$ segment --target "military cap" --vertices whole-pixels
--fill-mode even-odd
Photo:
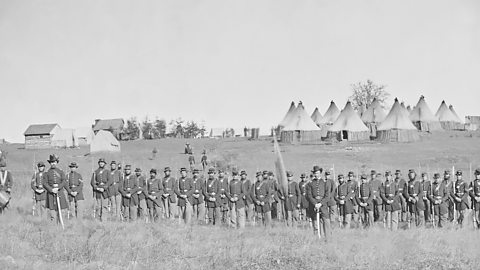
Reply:
[[[136,172],[141,172],[142,170],[140,168],[136,168],[135,171]]]
[[[456,175],[458,176],[463,175],[463,172],[461,170],[457,170]]]
[[[100,162],[106,163],[105,158],[99,158],[98,163],[102,163]]]
[[[305,177],[306,179],[306,174],[304,173],[303,172],[300,176],[300,178],[304,179]]]
[[[37,167],[45,167],[45,166],[44,162],[41,161],[37,163]]]
[[[320,168],[320,167],[315,165],[312,170],[312,173],[318,172],[316,171],[322,172],[322,168]]]
[[[424,177],[422,176],[427,176],[429,175],[425,172],[422,172],[421,176]]]
[[[400,174],[401,172],[401,170],[397,169],[395,172],[395,174]]]
[[[391,176],[392,174],[390,170],[388,170],[385,172],[385,176]],[[397,169],[396,175],[397,174],[399,173]]]
[[[339,174],[338,177],[338,179],[343,179],[344,177],[344,175],[343,174]]]
[[[376,170],[371,170],[371,174],[374,175],[377,173]]]
[[[361,179],[367,179],[367,175],[363,174],[361,175]]]
[[[475,171],[475,175],[480,175],[480,169],[476,169]]]
[[[234,175],[234,176],[239,174],[238,170],[237,169],[233,169],[232,171],[232,175]]]
[[[292,177],[293,176],[293,172],[289,171],[286,172],[287,177]]]
[[[450,171],[449,170],[445,170],[444,173],[446,175],[450,175]]]
[[[409,173],[416,173],[414,169],[409,169]]]
[[[1,161],[0,159],[0,167],[6,167],[6,162],[3,158]]]
[[[215,174],[215,169],[213,168],[209,168],[208,173],[209,174]]]
[[[164,172],[168,172],[166,171],[171,172],[171,168],[169,167],[165,167],[164,170]]]
[[[150,173],[152,173],[157,174],[157,170],[152,168],[150,171]]]
[[[49,157],[49,159],[47,161],[50,163],[55,162],[59,162],[59,157],[55,154],[51,154]]]
[[[74,168],[72,167],[78,168],[78,166],[76,162],[71,162],[69,165],[70,168]]]
[[[256,171],[256,177],[261,176],[262,176],[262,172],[258,171],[257,173]]]
[[[194,169],[193,171],[194,175],[195,173],[199,173],[199,169]]]
[[[268,176],[274,176],[274,173],[271,171],[269,171],[268,174]]]
[[[131,170],[131,165],[125,165],[124,169],[127,170]]]
[[[332,173],[330,171],[326,171],[325,174],[326,175],[330,175]]]
[[[348,176],[354,176],[354,172],[353,171],[349,171],[351,172],[348,172]]]
[[[241,176],[246,175],[247,175],[246,171],[244,170],[243,169],[240,173]]]
[[[187,169],[186,168],[182,168],[181,167],[180,172],[187,172]]]
[[[377,173],[376,176],[377,177],[381,177],[383,175],[381,173]]]
[[[116,161],[112,160],[110,164],[111,165],[116,165]]]
[[[264,170],[262,173],[262,175],[268,175],[268,171]]]
[[[440,173],[435,173],[434,175],[434,179],[439,179],[440,177]]]

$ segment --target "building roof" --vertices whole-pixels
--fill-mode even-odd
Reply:
[[[24,133],[25,136],[38,135],[50,135],[55,128],[60,126],[57,124],[32,124],[34,125],[30,125]]]
[[[124,120],[122,119],[104,119],[102,120],[98,120],[98,121],[93,128],[94,131],[105,130],[111,130],[109,129],[118,130],[124,127]]]

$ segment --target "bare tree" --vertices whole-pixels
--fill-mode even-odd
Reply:
[[[375,97],[383,107],[385,107],[385,103],[390,95],[385,89],[387,85],[378,85],[369,79],[365,82],[360,82],[356,84],[352,84],[352,88],[353,94],[350,98],[352,105],[355,109],[368,108],[372,102]]]

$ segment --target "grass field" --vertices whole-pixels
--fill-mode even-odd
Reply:
[[[309,228],[286,228],[280,223],[269,229],[248,227],[244,230],[238,230],[200,226],[182,226],[175,222],[165,222],[158,224],[105,222],[101,223],[87,219],[81,222],[67,221],[65,231],[55,224],[31,216],[31,192],[29,188],[30,179],[33,172],[33,161],[46,160],[51,152],[60,155],[60,165],[63,169],[71,160],[80,163],[79,172],[88,180],[97,157],[85,156],[89,149],[31,151],[22,149],[22,145],[14,144],[0,147],[8,152],[8,168],[14,174],[15,182],[12,203],[9,210],[0,217],[0,269],[276,269],[477,269],[480,264],[480,253],[478,249],[480,234],[471,229],[471,225],[457,230],[447,229],[439,230],[425,229],[401,230],[393,233],[382,229],[362,230],[335,230],[332,239],[327,243],[318,241]],[[454,167],[464,170],[464,176],[469,181],[469,164],[474,168],[480,167],[480,137],[478,133],[451,132],[423,136],[421,142],[406,144],[379,144],[375,143],[295,146],[281,145],[287,168],[294,171],[296,176],[311,169],[314,164],[327,168],[335,167],[336,173],[351,171],[368,172],[372,167],[381,171],[399,169],[405,171],[411,168],[431,173]],[[216,160],[218,165],[234,165],[247,170],[251,178],[256,170],[273,170],[273,150],[271,140],[249,141],[241,139],[209,140],[191,140],[198,162],[201,150],[206,149],[211,160]],[[186,156],[182,155],[185,140],[168,139],[155,141],[122,142],[122,154],[117,156],[107,156],[147,171],[152,167],[162,169],[167,165],[177,169],[188,164]],[[85,188],[87,212],[92,206],[91,189],[88,184]],[[152,159],[152,150],[155,146],[158,150],[157,158]]]

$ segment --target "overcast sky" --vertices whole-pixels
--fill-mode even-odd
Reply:
[[[177,1],[146,0],[142,1],[108,0],[98,1],[16,1],[0,0],[0,138],[20,143],[27,125],[34,123],[59,123],[63,128],[90,126],[96,118],[160,117],[168,120],[178,117],[188,120],[205,121],[208,127],[261,127],[263,133],[282,119],[291,101],[302,100],[310,114],[317,105],[323,115],[332,98],[342,109],[351,91],[351,84],[368,79],[387,85],[392,99],[396,96],[413,106],[423,93],[434,114],[443,99],[455,106],[459,115],[480,115],[480,0],[464,1],[437,0],[425,1],[306,1],[297,0],[245,1]]]

